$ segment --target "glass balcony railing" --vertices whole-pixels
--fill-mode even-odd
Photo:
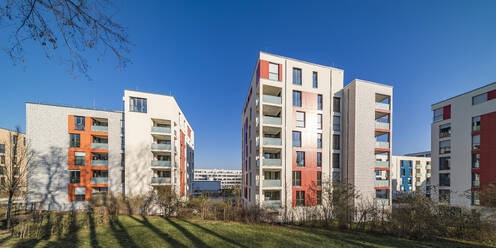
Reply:
[[[390,110],[390,106],[389,104],[376,102],[375,104],[375,108],[377,109],[384,110]]]
[[[279,208],[283,205],[282,204],[281,200],[264,200],[262,205],[264,206],[262,207],[271,208]]]
[[[171,133],[171,129],[170,127],[166,127],[152,126],[152,128],[151,132],[156,133],[169,134]]]
[[[92,160],[91,163],[92,166],[108,166],[108,160]]]
[[[281,138],[274,138],[268,137],[264,137],[263,140],[263,144],[266,145],[276,146],[280,146],[282,145],[282,141]]]
[[[93,125],[92,127],[91,125],[91,130],[95,132],[108,132],[108,126],[99,126]]]
[[[389,161],[375,161],[375,168],[389,168]]]
[[[282,121],[280,117],[267,116],[263,116],[263,122],[264,124],[273,125],[281,125],[282,123]]]
[[[152,150],[165,151],[170,151],[171,149],[171,144],[162,144],[152,143]]]
[[[171,161],[169,160],[152,160],[152,166],[157,167],[171,167]]]
[[[263,102],[275,104],[281,104],[282,102],[282,98],[277,96],[267,95],[263,95]]]
[[[422,184],[422,182],[417,181],[416,184],[417,187],[420,187]]]
[[[152,184],[170,184],[171,182],[171,178],[169,177],[153,177],[152,180]]]
[[[390,147],[390,146],[389,142],[384,142],[376,141],[376,143],[375,147],[378,148],[385,149],[389,149]]]
[[[281,181],[280,179],[278,180],[263,180],[263,187],[280,187],[281,185]]]
[[[390,203],[389,199],[376,198],[375,201],[376,206],[389,206],[390,204]]]
[[[421,164],[417,164],[416,163],[415,168],[420,169],[422,167]]]
[[[426,167],[426,169],[431,169],[431,165],[429,164],[427,164]]]
[[[431,177],[431,173],[426,173],[426,177],[430,178]]]
[[[108,182],[108,178],[106,177],[92,177],[90,182],[92,183],[90,184],[107,184]]]
[[[108,149],[108,143],[91,143],[91,149]]]
[[[375,187],[389,187],[389,180],[375,180]]]
[[[263,166],[281,166],[282,164],[281,159],[274,159],[264,158],[263,161]]]
[[[388,130],[390,129],[390,125],[389,123],[381,122],[375,122],[375,128],[378,129]]]

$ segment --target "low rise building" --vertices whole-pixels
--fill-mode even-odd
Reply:
[[[195,169],[194,174],[195,181],[217,181],[221,182],[222,189],[227,189],[240,188],[242,175],[241,170],[221,169]]]
[[[418,192],[430,197],[431,183],[431,177],[432,173],[431,168],[431,161],[430,157],[420,156],[409,156],[406,155],[402,156],[392,156],[391,171],[390,169],[391,177],[392,193],[393,199],[402,196],[411,194],[415,192]]]

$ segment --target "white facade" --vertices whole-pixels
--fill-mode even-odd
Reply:
[[[241,170],[217,169],[194,169],[194,181],[220,181],[222,189],[231,188],[240,188],[241,184],[242,173]]]

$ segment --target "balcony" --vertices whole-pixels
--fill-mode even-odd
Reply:
[[[268,208],[281,208],[282,204],[281,200],[264,200],[262,203],[263,207]]]
[[[274,138],[268,137],[264,137],[263,140],[263,145],[276,146],[280,146],[282,145],[282,141],[281,138]]]
[[[152,177],[152,182],[150,183],[155,184],[162,185],[162,184],[166,185],[164,184],[170,184],[171,182],[171,178],[169,177]]]
[[[92,166],[108,166],[108,160],[92,160],[91,163]]]
[[[376,198],[375,201],[376,206],[389,206],[390,204],[390,203],[389,199]]]
[[[426,177],[429,178],[431,177],[431,173],[426,173]]]
[[[389,180],[375,180],[375,187],[389,187]]]
[[[281,187],[281,180],[279,179],[277,180],[263,180],[263,187]]]
[[[263,97],[263,102],[265,103],[278,104],[278,105],[282,104],[282,98],[277,96],[267,95],[264,94]]]
[[[417,181],[416,184],[417,188],[418,187],[422,186],[422,182]]]
[[[431,164],[427,164],[426,167],[426,169],[431,169]]]
[[[91,149],[108,149],[108,143],[91,143]]]
[[[480,180],[475,180],[473,181],[472,182],[472,187],[473,187],[477,188],[480,187]]]
[[[170,151],[171,149],[171,144],[162,144],[152,143],[152,146],[151,147],[153,151]]]
[[[264,158],[263,161],[263,166],[274,167],[279,167],[283,164],[282,163],[281,159],[274,159]]]
[[[102,126],[96,125],[92,125],[91,127],[91,131],[96,132],[108,132],[108,126]]]
[[[421,169],[422,165],[421,167],[421,164],[416,164],[415,167],[417,169]]]
[[[170,134],[171,132],[171,127],[154,126],[152,126],[151,132],[153,133],[166,134]]]
[[[152,160],[152,164],[151,162],[152,167],[171,167],[171,161],[169,160]]]
[[[375,104],[375,108],[380,110],[384,110],[389,111],[390,109],[390,104],[383,103],[377,102]]]
[[[389,149],[390,147],[390,146],[389,142],[385,142],[377,141],[376,142],[375,148],[385,149]]]
[[[389,161],[375,161],[375,168],[389,168]]]
[[[92,177],[90,182],[92,183],[90,184],[107,184],[108,182],[108,178],[106,177]]]
[[[381,122],[375,122],[375,128],[378,129],[388,130],[390,129],[390,125],[389,123]]]
[[[272,125],[281,125],[282,123],[282,121],[280,117],[267,116],[263,116],[263,124]]]

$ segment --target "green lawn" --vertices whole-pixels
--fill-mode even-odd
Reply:
[[[260,225],[252,225],[236,223],[228,223],[209,221],[200,221],[160,218],[162,217],[135,217],[121,216],[116,224],[94,228],[82,229],[73,234],[63,237],[53,237],[48,240],[33,240],[13,239],[5,236],[0,238],[0,247],[282,247],[286,248],[293,247],[400,247],[490,247],[486,246],[454,241],[421,242],[382,236],[341,232],[299,227]]]

